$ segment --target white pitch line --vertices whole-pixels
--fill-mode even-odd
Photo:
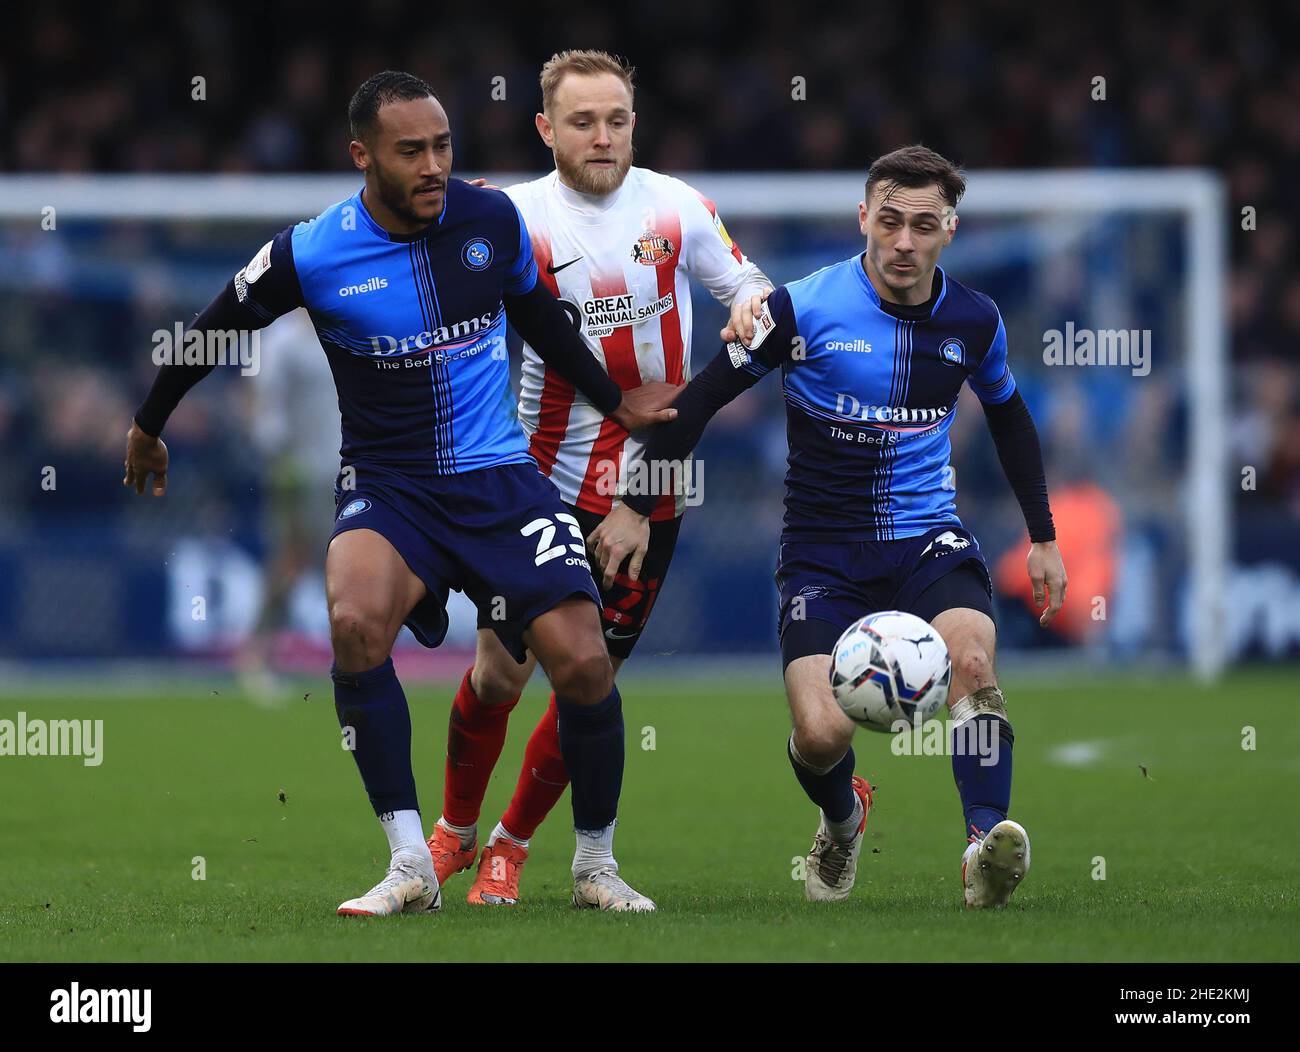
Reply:
[[[1089,766],[1099,761],[1106,750],[1106,743],[1099,741],[1078,741],[1065,743],[1052,747],[1047,754],[1047,761],[1060,766],[1075,767]]]

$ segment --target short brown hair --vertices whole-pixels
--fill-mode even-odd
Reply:
[[[920,144],[914,144],[897,149],[876,159],[869,169],[865,190],[866,200],[870,201],[873,187],[882,182],[890,182],[903,187],[916,188],[934,183],[939,185],[944,200],[954,208],[965,191],[966,181],[958,167],[938,153]]]
[[[601,50],[566,50],[555,54],[543,65],[540,77],[544,112],[550,113],[558,86],[566,74],[591,75],[610,73],[620,78],[627,87],[630,95],[634,94],[633,78],[635,70],[622,59]]]

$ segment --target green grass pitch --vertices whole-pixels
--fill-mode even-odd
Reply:
[[[468,907],[469,873],[449,881],[440,915],[367,920],[335,917],[334,906],[380,878],[387,849],[338,732],[328,680],[303,684],[281,709],[254,708],[228,682],[3,696],[0,717],[104,719],[103,764],[88,768],[77,758],[0,756],[0,959],[26,961],[454,961],[647,961],[1296,960],[1300,938],[1297,907],[1300,759],[1294,668],[1237,673],[1213,690],[1157,678],[1004,683],[1016,734],[1013,814],[1033,836],[1033,870],[1007,911],[970,915],[960,908],[961,817],[947,757],[892,755],[887,737],[858,732],[858,770],[879,786],[855,891],[844,905],[810,905],[792,874],[811,841],[817,817],[792,777],[783,751],[789,724],[779,679],[765,658],[726,680],[655,678],[653,658],[624,684],[628,763],[616,852],[627,878],[659,902],[657,915],[627,917],[575,911],[569,904],[568,865],[572,850],[567,798],[535,838],[517,909]],[[416,770],[428,825],[438,815],[450,685],[411,688]],[[485,833],[503,810],[545,693],[536,679],[518,709],[480,821]],[[192,879],[195,855],[204,858],[206,880]],[[1255,749],[1242,748],[1246,726],[1254,727]]]

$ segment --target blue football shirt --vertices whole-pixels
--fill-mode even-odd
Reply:
[[[237,299],[267,321],[299,306],[306,306],[335,378],[342,421],[342,464],[370,461],[445,475],[530,460],[510,386],[503,295],[523,295],[536,285],[537,273],[527,229],[515,205],[501,192],[450,179],[441,216],[417,236],[405,237],[386,232],[367,212],[360,191],[310,220],[280,231],[234,279]]]
[[[939,526],[959,526],[951,474],[949,434],[962,384],[968,383],[984,403],[1002,403],[1012,396],[1016,385],[1008,365],[1006,331],[992,299],[964,286],[939,269],[940,290],[927,317],[906,319],[885,311],[858,255],[773,290],[750,349],[733,342],[727,349],[732,368],[747,372],[754,381],[780,366],[782,372],[789,450],[786,484],[785,537],[891,540],[915,536]]]

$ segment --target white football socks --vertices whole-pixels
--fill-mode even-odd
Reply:
[[[418,810],[408,809],[385,813],[380,818],[381,824],[388,839],[392,858],[402,855],[432,870],[432,857],[424,837],[421,818]]]
[[[612,849],[616,820],[601,831],[587,831],[575,830],[576,838],[576,850],[572,865],[572,872],[575,879],[589,874],[599,869],[608,868],[617,871],[617,864],[612,853]]]
[[[864,807],[861,798],[854,793],[855,803],[854,809],[850,816],[841,822],[834,822],[826,818],[824,811],[822,817],[833,840],[839,843],[850,843],[856,835],[863,818]]]
[[[462,849],[467,848],[476,842],[477,836],[477,822],[466,826],[457,826],[450,823],[441,815],[436,823],[449,831],[459,836]]]
[[[504,839],[527,850],[529,846],[530,840],[519,838],[510,833],[501,822],[498,822],[489,837],[488,842],[488,847],[494,846],[499,840]]]

